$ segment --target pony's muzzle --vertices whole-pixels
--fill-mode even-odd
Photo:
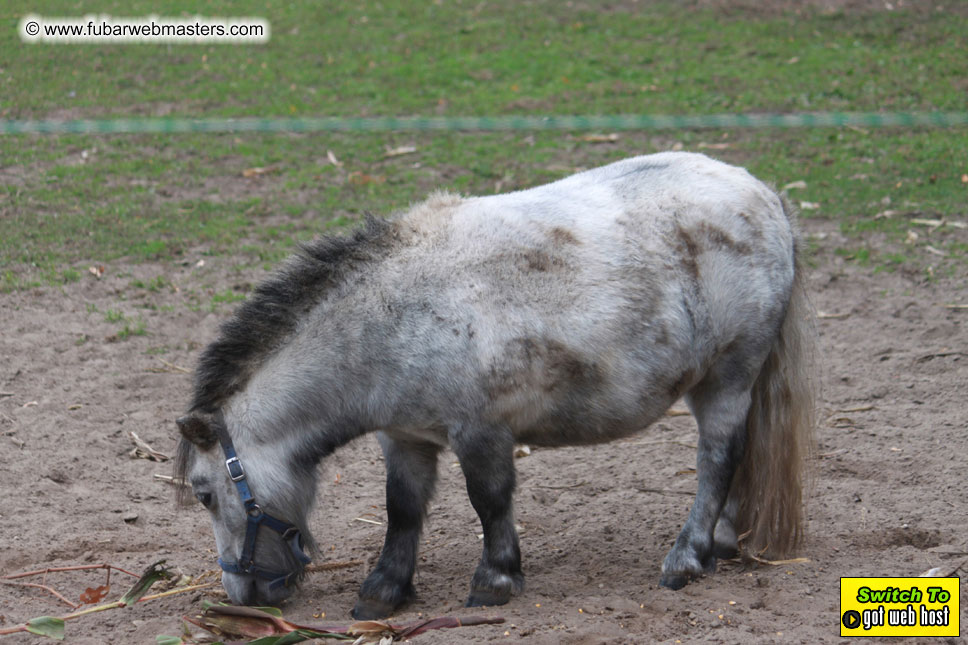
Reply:
[[[276,606],[291,596],[295,589],[295,584],[284,584],[274,585],[270,582],[251,575],[223,572],[222,577],[222,584],[232,603],[238,605]]]

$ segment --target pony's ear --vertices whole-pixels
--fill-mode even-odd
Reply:
[[[209,448],[216,442],[217,438],[215,430],[212,425],[213,420],[211,415],[196,411],[194,411],[177,419],[176,423],[183,438],[193,444],[203,449]]]

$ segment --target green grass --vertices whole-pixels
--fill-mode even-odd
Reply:
[[[296,3],[213,2],[202,8],[182,2],[105,2],[96,10],[117,15],[258,15],[270,20],[273,36],[267,45],[25,45],[17,38],[16,21],[38,7],[25,2],[6,3],[0,39],[0,113],[5,118],[146,116],[313,116],[696,113],[822,110],[963,110],[968,107],[964,52],[968,47],[968,17],[963,13],[801,13],[691,11],[669,3],[618,4],[609,11],[550,1],[536,5],[503,0],[489,3]],[[609,145],[584,141],[580,133],[268,134],[0,136],[0,179],[0,213],[0,291],[76,282],[90,262],[163,262],[232,253],[240,266],[268,266],[288,254],[298,241],[352,226],[367,211],[384,214],[407,206],[436,188],[483,194],[518,189],[555,179],[577,169],[679,145],[746,166],[756,175],[779,186],[802,179],[808,187],[791,191],[794,200],[820,204],[804,216],[835,220],[859,250],[873,233],[900,243],[914,217],[967,219],[968,138],[963,130],[903,129],[875,130],[821,128],[805,130],[628,132]],[[905,264],[919,249],[912,246],[854,258],[887,269]],[[963,266],[968,256],[963,240],[946,238],[934,244]],[[39,13],[50,17],[83,15],[75,3],[50,2]],[[385,158],[386,148],[416,144],[415,154]],[[156,292],[167,284],[134,281],[131,286]],[[272,172],[246,179],[244,169],[267,166]],[[328,149],[340,160],[340,168],[327,161]]]

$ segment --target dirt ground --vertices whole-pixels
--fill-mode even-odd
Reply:
[[[674,592],[657,586],[660,564],[686,516],[695,487],[694,462],[695,425],[689,416],[669,416],[631,440],[588,448],[539,450],[518,459],[519,487],[515,498],[528,588],[508,605],[482,612],[507,618],[507,624],[424,634],[415,643],[521,641],[530,643],[829,642],[839,641],[839,577],[865,575],[911,576],[936,566],[965,575],[968,498],[962,494],[968,460],[968,329],[968,311],[943,305],[966,302],[966,278],[961,268],[925,281],[923,271],[878,272],[846,261],[831,250],[844,245],[834,224],[808,219],[803,225],[819,247],[809,271],[809,290],[817,308],[823,393],[815,483],[808,501],[809,538],[801,554],[808,562],[750,569],[733,562],[722,562],[718,573]],[[171,455],[176,439],[174,420],[188,401],[189,369],[233,306],[188,308],[186,293],[210,294],[259,281],[261,274],[232,271],[232,257],[196,257],[181,265],[109,265],[100,280],[91,275],[70,286],[0,294],[0,575],[47,567],[107,562],[137,572],[159,558],[190,576],[214,569],[214,543],[207,514],[201,507],[175,508],[171,484],[154,477],[171,471],[169,465],[131,457],[131,430],[158,450]],[[366,564],[313,575],[284,608],[288,618],[303,623],[346,622],[358,588],[383,539],[383,465],[376,441],[370,436],[338,452],[325,465],[312,527],[324,553],[317,561],[363,560]],[[397,619],[483,613],[461,607],[480,552],[479,525],[464,492],[459,470],[452,455],[442,460],[440,485],[424,536],[417,576],[419,600]],[[93,615],[67,623],[68,643],[153,643],[156,634],[179,634],[181,616],[197,611],[201,592]],[[0,584],[0,629],[36,616],[64,614],[70,609],[39,589]],[[102,572],[50,575],[48,582],[71,597],[104,581]],[[105,320],[110,308],[144,320],[147,334],[118,338],[119,323]],[[155,292],[131,285],[163,274],[172,285]],[[118,597],[130,581],[115,573],[110,598]],[[15,634],[4,642],[28,642],[40,637]]]

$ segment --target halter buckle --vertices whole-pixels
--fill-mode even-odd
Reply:
[[[238,482],[246,478],[244,467],[236,455],[226,460],[225,462],[231,481]]]

